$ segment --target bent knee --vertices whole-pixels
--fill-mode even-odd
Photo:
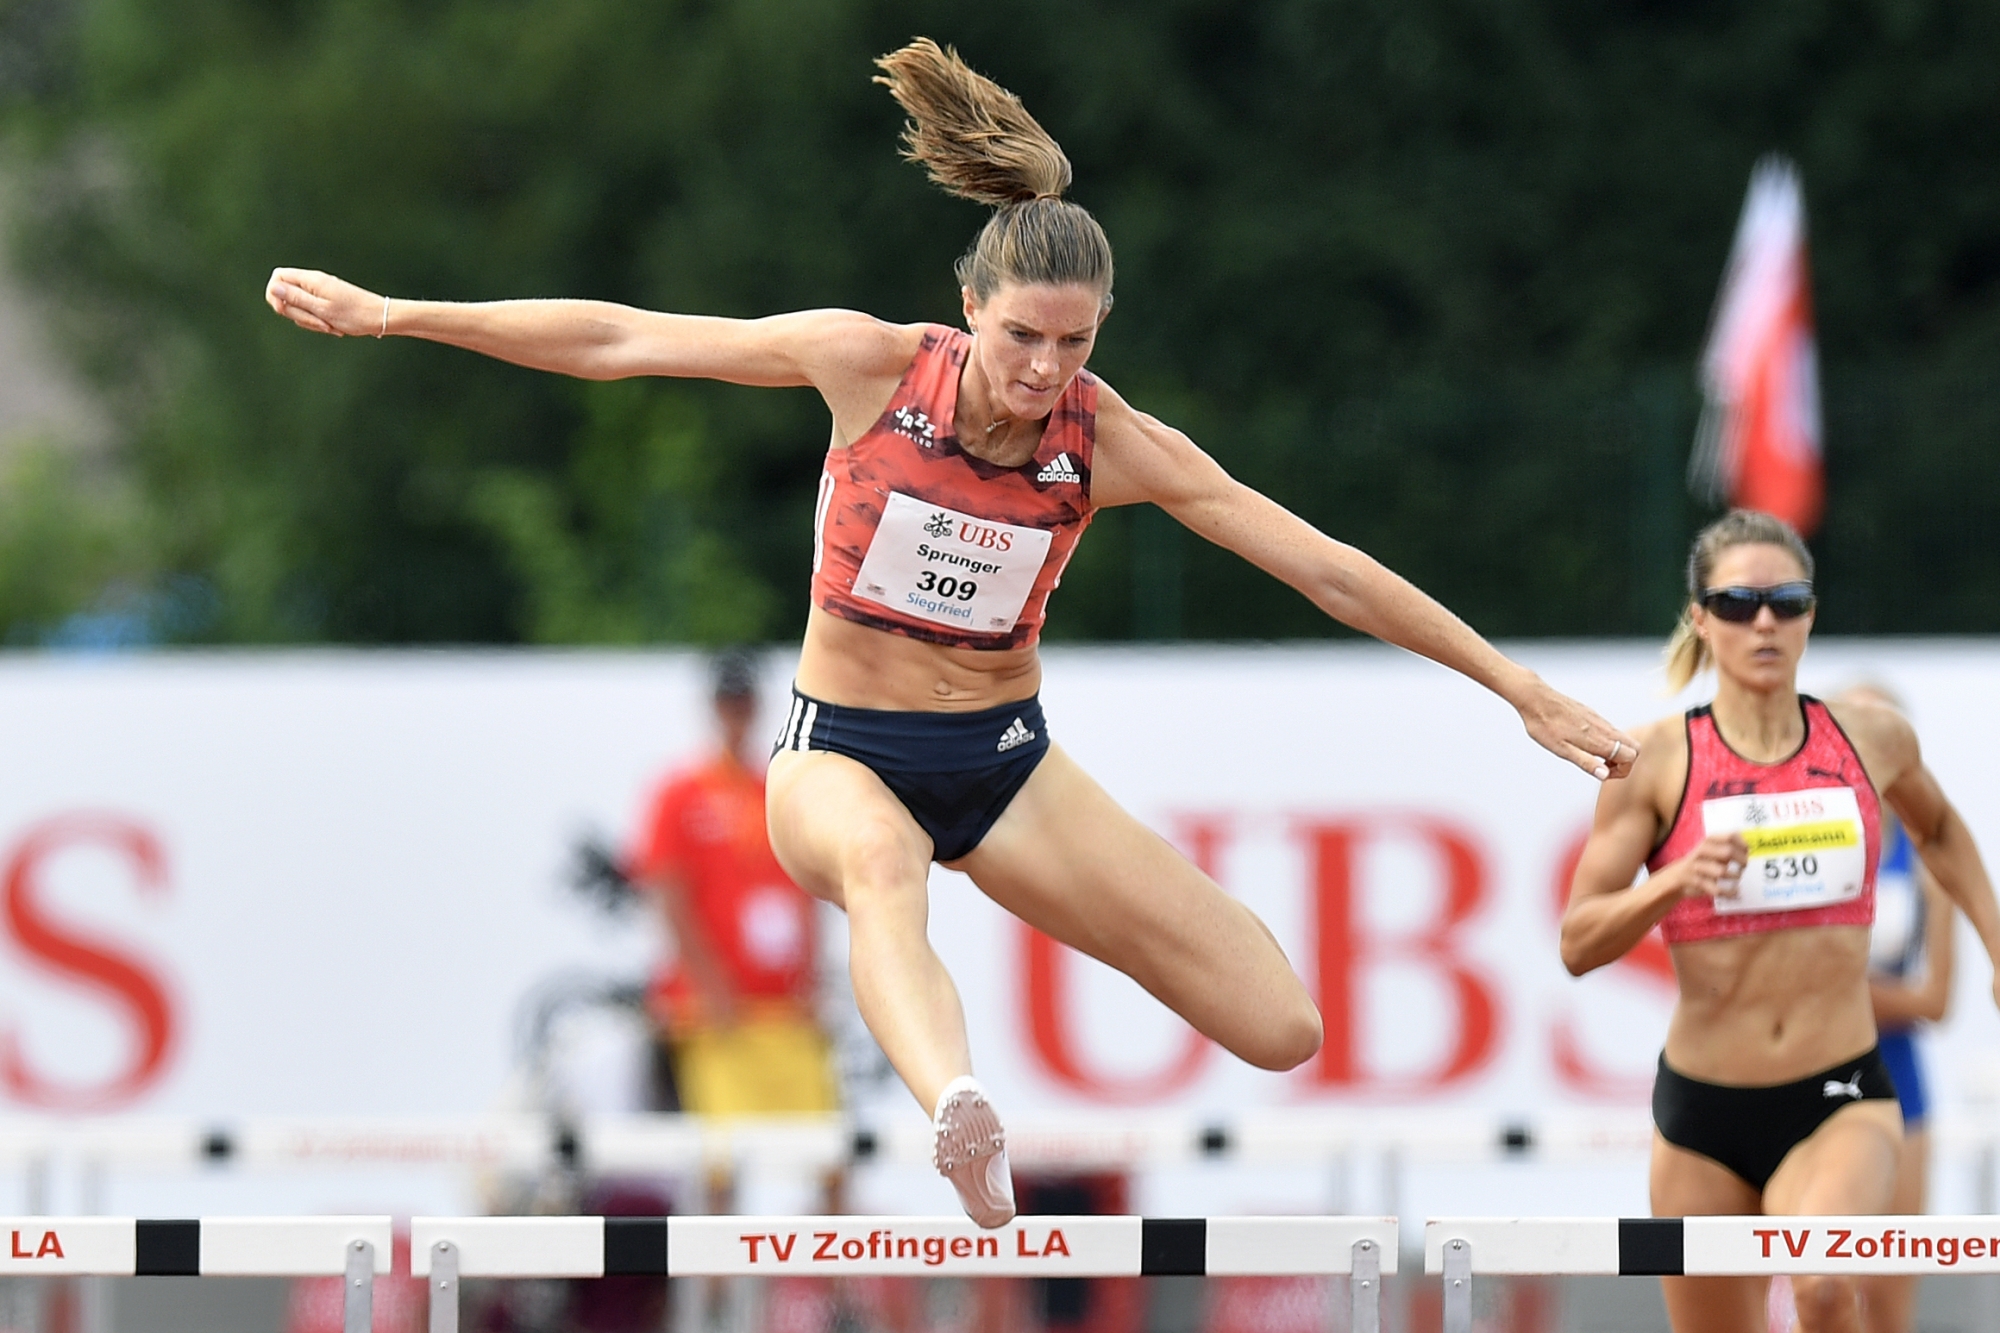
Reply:
[[[1323,1022],[1317,1008],[1302,995],[1297,1002],[1259,1024],[1255,1037],[1247,1049],[1237,1051],[1238,1056],[1256,1067],[1276,1072],[1290,1071],[1310,1059],[1320,1050],[1324,1036]]]
[[[774,820],[771,844],[781,868],[808,895],[852,912],[858,899],[865,905],[880,904],[927,891],[929,847],[920,834],[887,821],[864,818],[816,842],[780,836]]]
[[[850,897],[857,893],[866,895],[895,894],[927,890],[930,848],[920,835],[886,820],[870,820],[859,823],[845,833],[838,857],[841,883]]]

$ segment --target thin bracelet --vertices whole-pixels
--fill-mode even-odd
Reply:
[[[386,335],[390,303],[391,298],[385,295],[380,330],[375,336],[379,339]]]

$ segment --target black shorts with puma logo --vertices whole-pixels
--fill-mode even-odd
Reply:
[[[1670,1068],[1661,1054],[1652,1099],[1653,1119],[1663,1138],[1673,1145],[1712,1159],[1761,1192],[1787,1154],[1841,1108],[1859,1101],[1897,1098],[1894,1082],[1876,1047],[1863,1054],[1797,1081],[1769,1086],[1720,1085],[1690,1078]]]

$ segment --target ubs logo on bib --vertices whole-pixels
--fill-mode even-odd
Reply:
[[[1776,797],[1768,799],[1751,799],[1743,814],[1744,823],[1750,827],[1762,827],[1775,822],[1787,822],[1819,817],[1826,813],[1825,802],[1815,797]]]
[[[932,514],[930,518],[924,525],[924,531],[933,537],[941,539],[950,536],[953,530],[952,520],[942,512],[937,512]]]

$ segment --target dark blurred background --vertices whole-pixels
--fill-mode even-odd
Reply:
[[[102,442],[21,441],[0,458],[0,642],[611,643],[789,638],[804,622],[811,503],[828,423],[814,394],[652,381],[588,386],[416,342],[316,339],[270,315],[260,293],[274,264],[321,267],[400,296],[576,295],[733,316],[841,304],[897,320],[957,318],[951,264],[983,219],[895,157],[898,110],[870,80],[872,56],[932,34],[1021,95],[1075,161],[1075,198],[1098,213],[1118,250],[1118,304],[1092,365],[1141,406],[1187,429],[1233,472],[1404,572],[1494,636],[1657,635],[1671,626],[1685,539],[1708,516],[1682,482],[1698,406],[1693,369],[1753,161],[1774,149],[1799,161],[1807,190],[1826,417],[1828,516],[1817,537],[1827,632],[1993,633],[2000,621],[2000,2],[1985,0],[1027,0],[987,5],[845,0],[0,0],[0,160],[13,264],[110,422]],[[1340,632],[1296,595],[1147,510],[1105,512],[1066,576],[1049,637],[1099,640],[1324,636]]]

